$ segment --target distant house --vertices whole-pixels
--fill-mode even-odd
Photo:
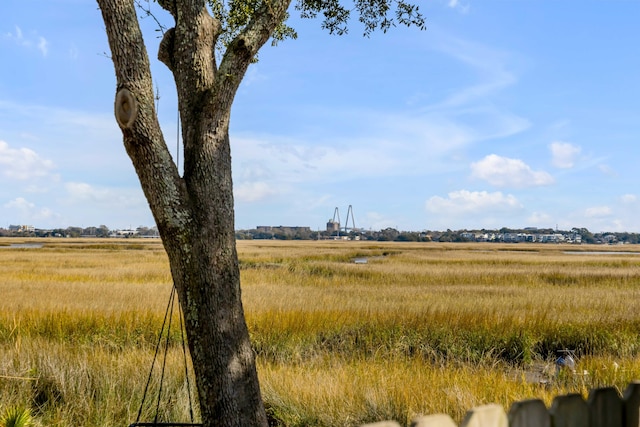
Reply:
[[[129,237],[134,236],[138,234],[138,230],[128,229],[119,229],[117,230],[112,230],[109,235],[109,237]]]
[[[31,225],[9,225],[8,231],[9,230],[10,231],[22,233],[26,233],[35,232],[35,227]]]

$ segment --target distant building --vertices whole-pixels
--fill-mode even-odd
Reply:
[[[460,237],[469,241],[476,241],[476,234],[472,232],[462,232],[460,235]]]
[[[109,237],[129,237],[134,236],[138,234],[138,230],[128,229],[119,229],[117,230],[112,230],[109,235]]]
[[[340,230],[340,223],[336,221],[332,220],[329,220],[326,225],[326,231],[330,233],[337,232]]]
[[[31,225],[9,225],[9,226],[8,230],[11,231],[15,232],[24,233],[35,232],[35,227]]]

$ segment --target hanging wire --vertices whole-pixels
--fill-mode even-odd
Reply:
[[[179,160],[180,149],[179,151],[180,145],[180,112],[178,107],[177,112],[177,123],[176,144],[176,165],[179,169]]]

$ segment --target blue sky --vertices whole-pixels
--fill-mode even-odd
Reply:
[[[346,37],[331,36],[321,30],[319,21],[292,19],[300,38],[262,49],[259,62],[251,67],[237,95],[232,114],[231,131],[237,229],[261,225],[307,226],[322,230],[338,206],[343,221],[351,204],[357,227],[368,229],[433,230],[513,227],[586,227],[592,231],[640,231],[640,25],[640,0],[418,0],[427,19],[427,30],[398,28],[366,38],[355,21]],[[0,227],[23,223],[42,228],[107,225],[110,229],[154,225],[112,113],[115,79],[98,6],[88,0],[2,0],[0,10]],[[153,67],[161,123],[171,151],[176,154],[176,99],[171,76],[162,64],[154,60]],[[145,19],[143,23],[150,56],[156,58],[158,40],[154,21]]]

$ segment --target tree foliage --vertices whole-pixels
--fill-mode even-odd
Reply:
[[[322,20],[321,26],[331,34],[343,35],[347,33],[352,15],[357,15],[359,22],[364,26],[363,33],[366,37],[378,29],[384,32],[397,25],[415,26],[421,29],[425,29],[425,18],[421,13],[418,5],[410,3],[404,0],[356,0],[352,3],[338,0],[297,0],[294,7],[302,18],[316,19],[320,16]],[[245,27],[264,5],[270,6],[271,0],[207,0],[213,15],[221,24],[223,31],[222,41],[227,43],[231,40]],[[297,34],[294,28],[287,25],[286,20],[289,16],[288,12],[284,20],[275,29],[272,35],[272,42],[276,43],[287,38],[296,38]]]
[[[352,9],[339,0],[298,0],[295,6],[296,10],[300,12],[303,18],[315,18],[322,14],[322,28],[328,30],[330,34],[342,35],[348,32],[349,24],[354,10],[357,14],[359,22],[364,26],[364,35],[368,36],[373,32],[380,29],[384,32],[397,25],[414,26],[425,29],[425,19],[419,10],[419,6],[402,0],[354,0]]]

